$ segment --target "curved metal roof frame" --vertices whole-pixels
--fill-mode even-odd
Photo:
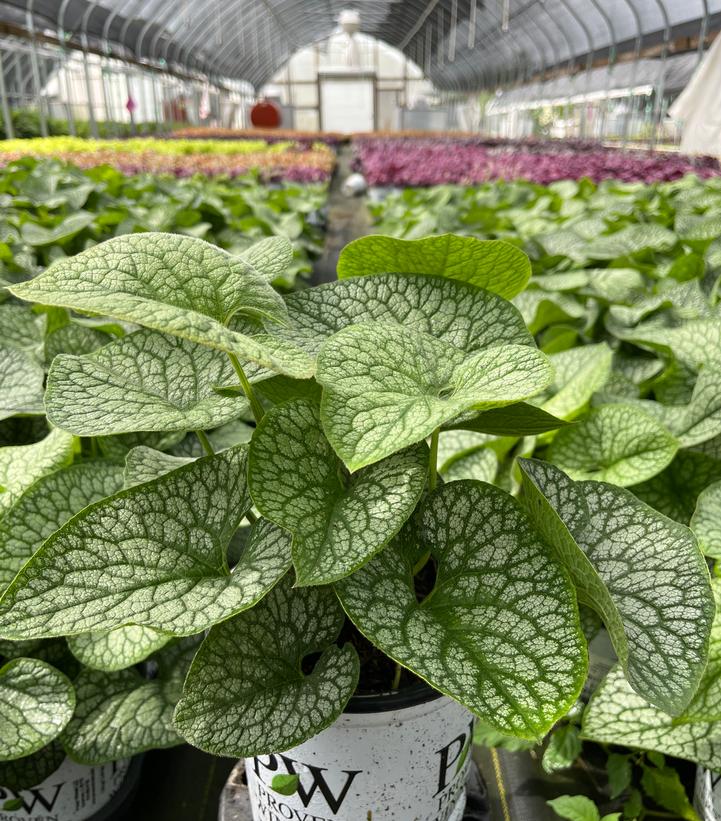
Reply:
[[[362,0],[362,30],[398,48],[422,67],[439,90],[468,91],[518,83],[536,75],[542,78],[551,70],[589,68],[597,57],[605,57],[613,64],[621,52],[639,56],[642,44],[658,43],[666,55],[676,34],[704,36],[711,26],[721,26],[721,0]],[[17,21],[18,11],[26,14],[28,30],[56,29],[60,40],[68,44],[76,39],[86,50],[90,41],[109,54],[212,76],[246,80],[257,88],[266,83],[298,49],[327,38],[336,29],[336,19],[342,10],[355,4],[350,0],[178,0],[0,0],[0,21]]]

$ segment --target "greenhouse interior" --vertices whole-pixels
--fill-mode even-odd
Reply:
[[[721,821],[721,0],[0,0],[0,821]]]

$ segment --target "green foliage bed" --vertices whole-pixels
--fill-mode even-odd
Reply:
[[[81,761],[106,760],[189,738],[217,749],[218,733],[201,738],[188,698],[170,722],[196,642],[184,638],[238,613],[215,630],[221,696],[227,691],[226,646],[244,639],[227,625],[272,619],[264,610],[299,595],[283,582],[258,610],[240,611],[258,602],[293,563],[301,581],[320,590],[294,641],[304,649],[321,612],[335,631],[338,611],[329,583],[372,642],[430,681],[449,681],[444,691],[473,695],[483,676],[424,654],[429,641],[400,643],[385,631],[387,616],[401,601],[414,614],[418,603],[386,544],[414,507],[426,481],[427,435],[443,486],[436,497],[447,504],[474,491],[461,523],[492,546],[500,523],[499,573],[514,559],[528,575],[512,594],[530,608],[528,590],[553,603],[553,586],[524,558],[511,497],[521,491],[543,540],[561,556],[582,607],[569,636],[592,638],[603,615],[621,662],[603,681],[584,710],[573,708],[549,743],[546,768],[564,768],[578,756],[583,738],[603,745],[613,793],[626,797],[627,818],[645,818],[644,805],[695,818],[667,754],[721,771],[721,619],[711,622],[721,580],[705,568],[721,557],[721,321],[717,304],[721,184],[690,179],[662,186],[559,183],[547,189],[523,183],[403,192],[374,207],[379,230],[408,238],[450,231],[512,243],[475,243],[451,237],[406,244],[380,237],[358,241],[342,252],[338,282],[280,297],[267,282],[288,286],[300,252],[278,239],[249,244],[300,218],[302,239],[311,230],[297,212],[318,205],[322,191],[289,187],[270,191],[220,182],[125,180],[110,169],[83,175],[53,164],[21,163],[6,172],[5,280],[25,280],[51,261],[59,263],[0,306],[4,382],[0,382],[0,586],[12,585],[3,598],[0,697],[11,722],[26,727],[12,711],[16,691],[29,691],[37,718],[0,772],[0,783],[18,783],[50,769],[62,723],[64,748]],[[76,567],[93,566],[91,590],[105,583],[106,532],[127,518],[156,525],[165,560],[197,559],[192,517],[210,518],[223,554],[201,591],[183,575],[158,617],[153,598],[126,596],[121,581],[132,578],[134,557],[117,546],[110,596],[76,612],[73,588],[86,582]],[[400,487],[398,475],[412,479],[393,502],[397,523],[380,507],[387,533],[359,526],[352,534],[359,561],[347,550],[318,555],[319,531],[308,516],[319,473],[309,470],[300,489],[287,483],[314,458],[324,465],[323,481],[345,500],[351,470],[363,499],[369,487]],[[553,703],[531,727],[512,715],[503,725],[480,697],[472,706],[497,731],[538,738],[556,721],[558,663],[566,652],[573,678],[563,692],[577,694],[583,681],[585,645],[534,639],[532,651],[551,665],[537,697]],[[435,548],[458,537],[441,501],[427,508],[423,526]],[[61,260],[107,236],[130,233],[139,228],[180,228],[189,237],[120,238],[75,260]],[[237,358],[245,361],[268,415],[240,401]],[[160,555],[142,554],[143,585],[154,591],[166,582]],[[478,414],[477,396],[495,391],[484,375],[503,363],[500,393]],[[65,590],[64,611],[22,609],[48,589],[47,602]],[[253,585],[228,574],[227,546],[245,564]],[[158,658],[160,674],[148,682],[132,666],[148,657]],[[458,591],[451,585],[435,599],[440,626]],[[244,255],[236,261],[196,241],[201,235]],[[251,436],[247,508],[237,505]],[[266,518],[237,530],[251,500]],[[298,739],[295,728],[282,725],[275,749]],[[299,516],[279,490],[306,499]],[[484,627],[460,622],[463,636],[482,635]],[[72,550],[87,543],[101,553],[77,558]],[[334,665],[352,666],[330,640]],[[57,728],[40,722],[56,702]],[[41,554],[12,579],[47,535]],[[96,734],[96,722],[124,731]],[[255,196],[275,215],[260,217]],[[322,427],[314,414],[322,388]],[[182,532],[163,525],[187,520]],[[391,461],[407,445],[402,465]],[[68,220],[87,220],[69,232]]]
[[[533,274],[526,289],[512,300],[556,369],[556,382],[540,407],[575,424],[553,433],[513,440],[465,431],[441,433],[441,470],[446,479],[478,478],[512,489],[518,481],[515,457],[533,455],[549,460],[577,480],[596,479],[629,488],[635,496],[682,526],[690,525],[711,565],[721,557],[721,316],[718,300],[721,262],[721,182],[688,177],[678,182],[654,185],[566,181],[544,187],[518,181],[468,188],[453,186],[403,190],[372,205],[376,232],[409,239],[448,232],[513,242],[530,256]],[[695,818],[677,775],[664,762],[662,753],[696,761],[716,770],[721,768],[721,709],[719,627],[718,618],[711,638],[711,654],[703,686],[683,719],[674,720],[633,694],[619,671],[612,672],[595,694],[587,711],[563,726],[544,763],[551,769],[569,765],[581,751],[581,737],[647,751],[646,756],[607,746],[614,795],[634,785],[624,818],[645,817],[640,790],[680,818]],[[638,550],[640,534],[629,536],[628,551]],[[721,593],[721,582],[713,580],[716,597]]]
[[[147,174],[128,177],[109,165],[83,171],[58,161],[27,159],[14,161],[0,171],[0,279],[10,283],[33,276],[54,260],[77,253],[98,242],[124,234],[145,231],[165,231],[201,238],[235,253],[243,253],[254,241],[276,235],[288,237],[293,243],[294,261],[275,284],[284,289],[293,288],[297,276],[308,277],[314,259],[321,253],[323,238],[320,213],[326,199],[325,185],[281,184],[269,187],[250,177],[231,179],[194,177],[181,179]]]

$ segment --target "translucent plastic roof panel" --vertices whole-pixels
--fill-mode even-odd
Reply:
[[[336,29],[338,16],[347,7],[360,11],[362,30],[406,52],[441,90],[472,90],[518,80],[551,68],[634,51],[648,45],[698,33],[705,15],[711,29],[721,27],[721,0],[355,0],[116,0],[0,0],[0,21],[17,22],[19,12],[32,12],[36,27],[62,31],[75,42],[83,39],[119,54],[221,76],[247,80],[257,87],[263,86],[297,49],[327,37]]]
[[[659,85],[662,77],[664,88],[670,92],[677,92],[684,88],[692,75],[697,63],[697,57],[694,52],[670,56],[665,62],[659,59],[644,59],[634,62],[619,63],[612,67],[605,66],[571,76],[561,76],[547,81],[514,87],[496,95],[487,110],[491,113],[503,113],[519,108],[533,108],[543,106],[562,105],[568,102],[579,102],[590,97],[619,96],[618,92],[646,94]]]

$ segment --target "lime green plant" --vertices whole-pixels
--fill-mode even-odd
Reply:
[[[263,140],[202,140],[166,139],[150,137],[139,137],[121,140],[105,139],[97,140],[68,136],[10,140],[3,141],[0,147],[2,153],[52,157],[67,153],[80,153],[101,150],[135,153],[150,151],[158,154],[176,156],[198,154],[240,154],[262,152],[276,153],[286,151],[293,143],[288,141],[269,144]]]

